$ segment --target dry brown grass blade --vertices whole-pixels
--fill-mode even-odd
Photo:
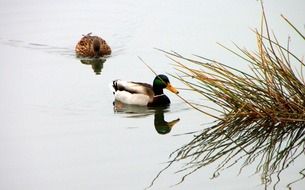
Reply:
[[[282,18],[296,31],[303,39],[304,40],[305,40],[305,36],[290,22],[284,15],[281,15]]]

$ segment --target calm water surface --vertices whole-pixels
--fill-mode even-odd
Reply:
[[[165,110],[152,110],[133,108],[114,109],[112,102],[113,98],[108,86],[111,81],[119,78],[147,82],[151,82],[154,76],[136,57],[141,56],[157,73],[175,73],[170,61],[160,52],[154,49],[174,50],[185,55],[197,54],[219,59],[240,68],[245,66],[236,63],[236,59],[217,46],[216,42],[229,44],[233,41],[243,46],[255,49],[255,39],[249,29],[259,26],[260,5],[256,0],[220,1],[142,1],[138,0],[128,1],[117,0],[109,1],[45,1],[30,0],[20,1],[16,0],[2,1],[0,3],[0,47],[1,57],[0,70],[0,115],[1,119],[0,136],[0,190],[67,189],[143,189],[149,185],[151,181],[167,160],[170,153],[190,140],[192,136],[178,135],[202,129],[204,123],[209,123],[211,119],[191,109],[173,94],[167,93],[173,104]],[[210,180],[214,167],[206,167],[193,175],[180,185],[171,189],[204,189],[261,189],[259,176],[247,171],[238,176],[238,168],[225,171],[218,179]],[[76,58],[73,49],[80,36],[89,32],[104,37],[113,49],[113,55],[105,61],[91,65]],[[293,33],[280,18],[281,13],[286,14],[295,23],[303,29],[305,1],[279,2],[274,0],[266,3],[266,8],[271,18],[270,23],[276,32],[283,31],[278,37],[284,40]],[[178,181],[181,176],[174,174],[179,167],[168,170],[151,189],[167,189]],[[298,53],[304,53],[304,46],[298,46],[298,39],[294,41]],[[166,127],[167,122],[179,119],[172,129]],[[178,88],[184,85],[171,78],[172,84]],[[295,189],[301,189],[305,184],[301,182],[295,185]],[[299,169],[304,164],[300,162],[294,165]],[[191,97],[188,93],[181,91],[182,96]],[[287,176],[295,175],[293,168]],[[193,101],[198,101],[195,95]],[[284,188],[285,182],[279,188]]]

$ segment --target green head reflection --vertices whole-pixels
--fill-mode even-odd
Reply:
[[[155,109],[154,120],[154,124],[156,131],[160,134],[165,134],[169,133],[176,123],[180,121],[180,119],[178,118],[168,122],[169,121],[165,121],[164,116],[164,110],[162,109],[157,109],[156,111]]]

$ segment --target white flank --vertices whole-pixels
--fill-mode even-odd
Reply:
[[[119,91],[115,92],[115,98],[116,100],[121,102],[125,104],[138,105],[142,106],[146,106],[148,104],[149,100],[149,96],[142,94],[132,94],[128,92],[124,91]]]

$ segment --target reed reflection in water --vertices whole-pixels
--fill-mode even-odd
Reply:
[[[258,128],[251,124],[241,129],[237,123],[229,126],[220,122],[214,126],[206,129],[200,134],[195,136],[194,139],[187,144],[178,149],[171,154],[172,159],[166,167],[157,175],[152,184],[160,175],[164,171],[173,164],[184,160],[188,163],[179,171],[185,174],[179,183],[183,182],[187,176],[195,172],[203,167],[213,163],[218,160],[222,160],[213,173],[213,178],[219,176],[220,172],[235,165],[240,162],[242,162],[242,166],[240,172],[247,166],[257,163],[255,173],[261,173],[262,184],[267,188],[272,182],[273,176],[277,175],[277,179],[274,183],[274,189],[280,181],[281,173],[291,165],[295,161],[299,158],[301,159],[304,155],[305,139],[305,129],[302,125],[296,124],[295,126],[266,128],[262,127]],[[305,178],[305,167],[301,170],[297,172],[302,176],[286,185],[289,189],[295,183]],[[244,122],[242,118],[239,122]]]
[[[114,107],[115,114],[116,113],[125,114],[129,118],[139,118],[149,116],[153,114],[154,114],[154,127],[158,134],[162,135],[170,133],[170,132],[175,125],[180,121],[180,118],[177,118],[170,121],[166,121],[165,118],[165,113],[169,112],[169,107],[162,107],[150,108],[142,106],[127,105],[117,101],[113,101]]]

